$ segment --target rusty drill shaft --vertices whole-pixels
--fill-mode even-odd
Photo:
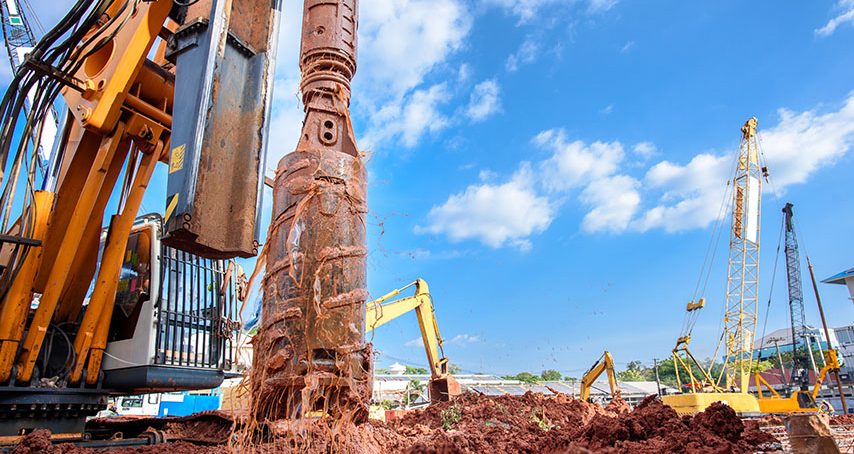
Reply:
[[[301,89],[306,113],[300,140],[295,151],[279,161],[274,191],[274,215],[268,240],[268,264],[264,287],[263,328],[255,341],[256,365],[253,383],[253,407],[257,419],[298,418],[316,410],[364,421],[370,396],[371,361],[370,350],[364,339],[366,288],[366,173],[356,145],[349,114],[350,82],[356,71],[357,0],[305,0],[300,66],[302,75]]]

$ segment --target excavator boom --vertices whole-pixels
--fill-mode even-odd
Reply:
[[[443,346],[428,285],[422,278],[368,303],[366,311],[366,331],[371,331],[393,320],[410,311],[415,310],[431,372],[431,379],[429,384],[431,401],[446,401],[451,397],[461,392],[459,385],[448,371],[448,359],[444,356]],[[389,301],[405,290],[415,286],[415,295]]]
[[[609,352],[605,351],[596,362],[583,376],[581,381],[580,398],[585,401],[589,400],[593,383],[599,378],[603,372],[606,372],[612,397],[618,397],[620,392],[617,383],[613,357]]]

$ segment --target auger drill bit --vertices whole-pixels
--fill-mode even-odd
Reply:
[[[366,259],[366,173],[355,139],[349,112],[352,79],[356,70],[357,18],[357,0],[305,0],[300,65],[302,78],[301,87],[305,118],[299,142],[294,152],[287,155],[279,162],[274,189],[274,214],[269,236],[267,273],[265,277],[262,326],[256,345],[256,378],[253,382],[255,416],[268,419],[297,418],[320,412],[361,421],[366,419],[371,387],[371,347],[365,343]]]

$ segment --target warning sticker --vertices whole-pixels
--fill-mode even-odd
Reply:
[[[170,159],[169,172],[170,174],[183,169],[184,165],[186,145],[182,143],[182,145],[176,147],[171,150],[171,155]]]
[[[174,195],[170,197],[167,206],[165,213],[164,222],[167,223],[173,214],[178,202],[178,194],[174,194]]]

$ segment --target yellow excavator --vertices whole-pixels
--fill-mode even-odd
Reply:
[[[605,351],[587,372],[581,378],[580,399],[586,401],[590,400],[591,391],[593,383],[600,377],[602,373],[607,373],[608,380],[612,398],[616,398],[620,395],[620,391],[618,387],[613,358],[609,352]]]
[[[431,373],[431,378],[429,384],[429,393],[431,402],[447,401],[452,397],[461,394],[460,385],[448,371],[448,360],[444,354],[441,338],[428,285],[423,279],[418,279],[412,283],[388,293],[377,299],[367,303],[366,320],[366,332],[371,331],[415,309]],[[404,291],[412,287],[416,288],[414,295],[390,301]]]

